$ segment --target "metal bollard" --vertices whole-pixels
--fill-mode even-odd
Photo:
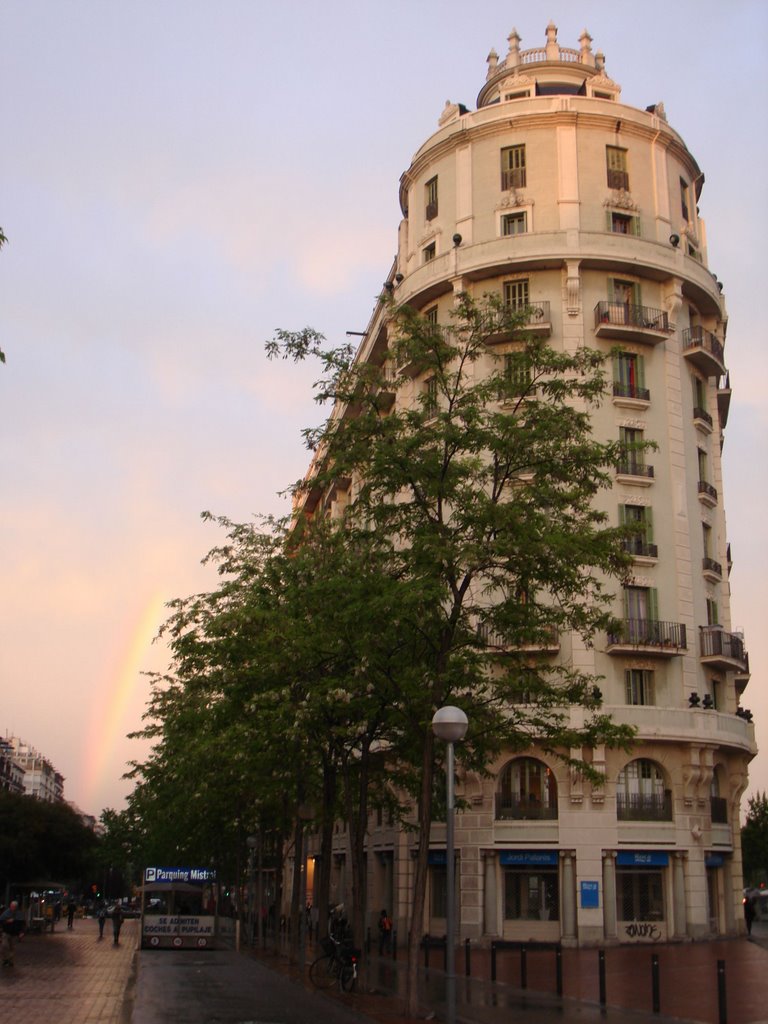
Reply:
[[[491,981],[494,982],[496,981],[496,961],[497,951],[495,943],[492,942],[491,947]]]
[[[520,950],[520,961],[521,989],[527,989],[527,951],[525,946],[522,946]]]
[[[724,960],[717,960],[717,980],[718,994],[719,1024],[727,1024],[726,976],[726,968]]]
[[[397,959],[397,929],[393,929],[392,934],[392,943],[391,941],[392,949],[392,959],[395,960]]]
[[[562,955],[562,948],[556,948],[556,989],[558,997],[563,995],[563,978]]]
[[[599,1000],[601,1007],[605,1007],[607,1002],[606,989],[606,974],[605,951],[601,948],[598,952],[599,986]]]
[[[659,966],[659,959],[658,954],[652,954],[651,960],[652,972],[652,1010],[654,1014],[660,1014],[660,989]]]
[[[465,950],[465,976],[469,978],[471,974],[470,965],[470,941],[467,937],[464,944]]]

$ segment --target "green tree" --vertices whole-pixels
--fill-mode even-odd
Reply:
[[[594,499],[611,481],[611,470],[628,452],[620,443],[602,443],[591,434],[590,411],[604,395],[603,355],[584,347],[565,354],[522,332],[526,311],[514,312],[491,298],[478,303],[463,295],[449,327],[438,328],[408,307],[391,307],[386,352],[373,359],[357,359],[349,346],[330,350],[316,331],[278,332],[268,353],[294,359],[319,358],[323,369],[315,397],[334,406],[326,425],[304,433],[315,454],[310,477],[295,486],[300,499],[354,484],[343,518],[351,542],[384,547],[390,576],[403,582],[407,593],[399,625],[411,659],[393,681],[398,693],[392,704],[390,743],[403,769],[399,777],[416,799],[419,834],[409,945],[408,1012],[416,1013],[416,975],[438,757],[430,725],[436,709],[450,702],[464,708],[472,725],[459,756],[482,767],[491,751],[503,744],[518,750],[537,742],[568,760],[573,749],[629,742],[632,732],[601,715],[595,678],[564,665],[539,664],[533,671],[521,648],[543,643],[555,630],[574,630],[588,643],[611,624],[609,580],[625,578],[629,561],[620,544],[626,533],[608,526]],[[518,342],[507,361],[494,354],[499,338]],[[522,674],[533,703],[517,703]],[[501,647],[521,652],[500,662],[491,655]],[[586,711],[572,716],[574,704]]]
[[[768,882],[768,794],[758,792],[755,796],[749,798],[745,825],[741,830],[741,838],[744,881],[748,886]]]
[[[54,881],[76,884],[92,871],[98,841],[93,831],[84,825],[78,814],[66,804],[42,801],[32,797],[1,792],[0,797],[0,893],[7,896],[7,887],[15,883]]]

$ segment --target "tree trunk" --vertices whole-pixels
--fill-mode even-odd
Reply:
[[[316,873],[315,896],[314,902],[317,912],[318,936],[323,937],[327,935],[329,913],[330,885],[333,851],[333,832],[337,793],[337,779],[335,767],[326,765],[323,774],[323,804],[319,869]]]
[[[354,765],[352,772],[345,770],[345,793],[347,809],[347,817],[350,839],[352,875],[352,909],[351,922],[354,939],[359,948],[363,946],[365,938],[367,900],[367,864],[366,839],[368,824],[368,787],[370,763],[370,742],[366,738],[361,745],[359,761]]]

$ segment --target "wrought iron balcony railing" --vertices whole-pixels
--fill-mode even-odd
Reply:
[[[645,388],[641,388],[635,385],[616,381],[613,384],[613,393],[614,397],[626,398],[646,401],[650,401],[650,391]]]
[[[495,819],[500,820],[557,820],[558,816],[557,802],[546,804],[534,799],[509,797],[497,792],[495,796]]]
[[[670,790],[663,793],[650,794],[617,792],[617,819],[625,821],[672,821],[672,798]]]
[[[666,648],[687,649],[686,627],[684,623],[670,622],[648,619],[626,619],[621,622],[621,627],[618,632],[608,634],[609,645],[627,645]]]

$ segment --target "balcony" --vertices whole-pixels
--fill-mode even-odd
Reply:
[[[486,337],[484,342],[488,345],[494,345],[520,339],[522,335],[529,334],[538,337],[549,337],[552,331],[551,322],[550,305],[549,301],[538,301],[529,303],[523,306],[507,306],[508,314],[519,321],[511,330],[502,330]]]
[[[748,660],[744,645],[743,637],[738,634],[726,632],[721,626],[700,627],[700,655],[702,663],[723,671],[735,671],[743,675],[748,669]]]
[[[672,821],[672,794],[668,790],[663,793],[651,794],[617,792],[617,820],[622,821]]]
[[[727,372],[718,380],[717,401],[718,413],[721,431],[726,428],[732,392],[730,384],[729,372]]]
[[[619,631],[608,634],[607,652],[613,654],[630,654],[645,653],[649,655],[663,657],[671,657],[681,654],[687,647],[686,624],[646,619],[626,619],[621,622]]]
[[[711,433],[713,426],[713,418],[707,411],[699,407],[694,407],[693,412],[694,425],[699,429],[707,433]]]
[[[658,560],[658,545],[646,542],[641,538],[629,538],[622,542],[623,550],[630,554],[636,559]]]
[[[650,403],[650,393],[649,389],[639,387],[633,384],[613,381],[613,402],[615,405],[624,406],[632,408],[647,408]]]
[[[725,374],[724,352],[723,345],[715,335],[699,326],[685,329],[682,334],[683,356],[700,371],[708,377],[721,376]]]
[[[557,820],[558,816],[557,801],[546,805],[535,799],[509,797],[501,793],[495,793],[495,820],[520,820],[545,821]]]
[[[617,481],[622,483],[633,484],[640,486],[650,486],[654,478],[654,469],[652,465],[647,465],[641,460],[636,458],[623,460],[616,466]]]
[[[698,485],[698,495],[701,502],[709,507],[713,507],[717,504],[718,496],[717,490],[713,485],[708,482],[703,480],[699,480]]]
[[[595,335],[598,337],[637,342],[654,345],[662,341],[673,332],[666,311],[629,303],[599,301],[595,308]]]
[[[527,639],[519,643],[514,643],[494,630],[486,623],[480,623],[477,627],[477,635],[481,644],[495,653],[530,651],[536,653],[557,654],[560,649],[559,634],[556,626],[543,626],[537,631],[539,635],[533,640]]]
[[[719,582],[722,578],[722,565],[718,562],[708,557],[704,557],[702,561],[702,570],[705,578],[712,582]]]

